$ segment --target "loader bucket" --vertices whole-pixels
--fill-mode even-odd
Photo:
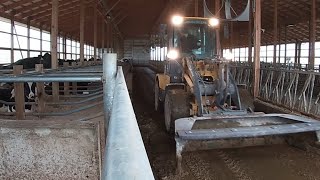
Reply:
[[[282,144],[287,142],[287,135],[310,132],[315,132],[319,142],[320,134],[320,122],[318,121],[298,116],[286,114],[267,114],[255,113],[257,114],[245,115],[236,115],[226,116],[228,115],[209,117],[194,117],[177,119],[175,122],[176,158],[177,156],[177,169],[179,173],[181,170],[182,152],[189,151],[204,150],[215,149],[236,148],[252,146],[258,146],[278,144]]]

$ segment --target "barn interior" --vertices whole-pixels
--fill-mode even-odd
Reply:
[[[319,24],[320,0],[115,0],[0,0],[0,179],[100,179],[113,180],[131,179],[182,180],[219,179],[233,180],[240,179],[320,179],[320,150],[320,33]]]

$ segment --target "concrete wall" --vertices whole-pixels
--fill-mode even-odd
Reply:
[[[46,125],[40,126],[30,123],[23,125],[25,122],[12,121],[8,124],[1,120],[0,137],[1,146],[0,147],[0,179],[99,179],[100,175],[100,152],[98,144],[99,140],[97,131],[95,127],[84,126],[77,124],[62,127],[55,125]]]
[[[124,40],[124,58],[128,59],[132,59],[136,61],[143,60],[150,60],[150,54],[149,50],[148,52],[146,51],[148,47],[149,39],[147,38],[141,38],[137,39],[128,39]]]

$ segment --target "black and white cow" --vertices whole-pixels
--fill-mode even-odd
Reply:
[[[15,102],[15,92],[13,83],[1,83],[0,86],[0,98],[2,101],[11,102]],[[35,99],[37,91],[36,87],[36,83],[35,83],[27,82],[29,83],[24,83],[24,96],[25,102],[35,102]],[[13,105],[6,105],[0,102],[0,112],[15,112],[15,106]],[[25,105],[25,112],[29,112],[33,110],[32,105]]]
[[[46,53],[42,56],[40,55],[36,57],[32,57],[19,60],[12,64],[5,66],[2,67],[2,69],[12,69],[14,65],[23,65],[23,69],[34,69],[36,64],[43,64],[43,67],[46,69],[50,69],[51,67],[51,55],[48,53]],[[68,60],[58,59],[58,63],[61,67],[62,66],[64,62],[68,62],[70,66],[73,63],[71,62],[76,62],[73,60]]]

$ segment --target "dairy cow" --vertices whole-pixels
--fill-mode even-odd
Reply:
[[[7,102],[15,102],[15,92],[13,83],[1,83],[0,86],[0,100]],[[36,87],[36,83],[35,83],[27,82],[29,83],[24,83],[24,96],[25,102],[35,102],[35,96],[37,92]],[[3,103],[0,102],[0,112],[15,112],[15,106],[13,105],[7,105]],[[25,105],[25,111],[28,112],[32,111],[32,105]]]

